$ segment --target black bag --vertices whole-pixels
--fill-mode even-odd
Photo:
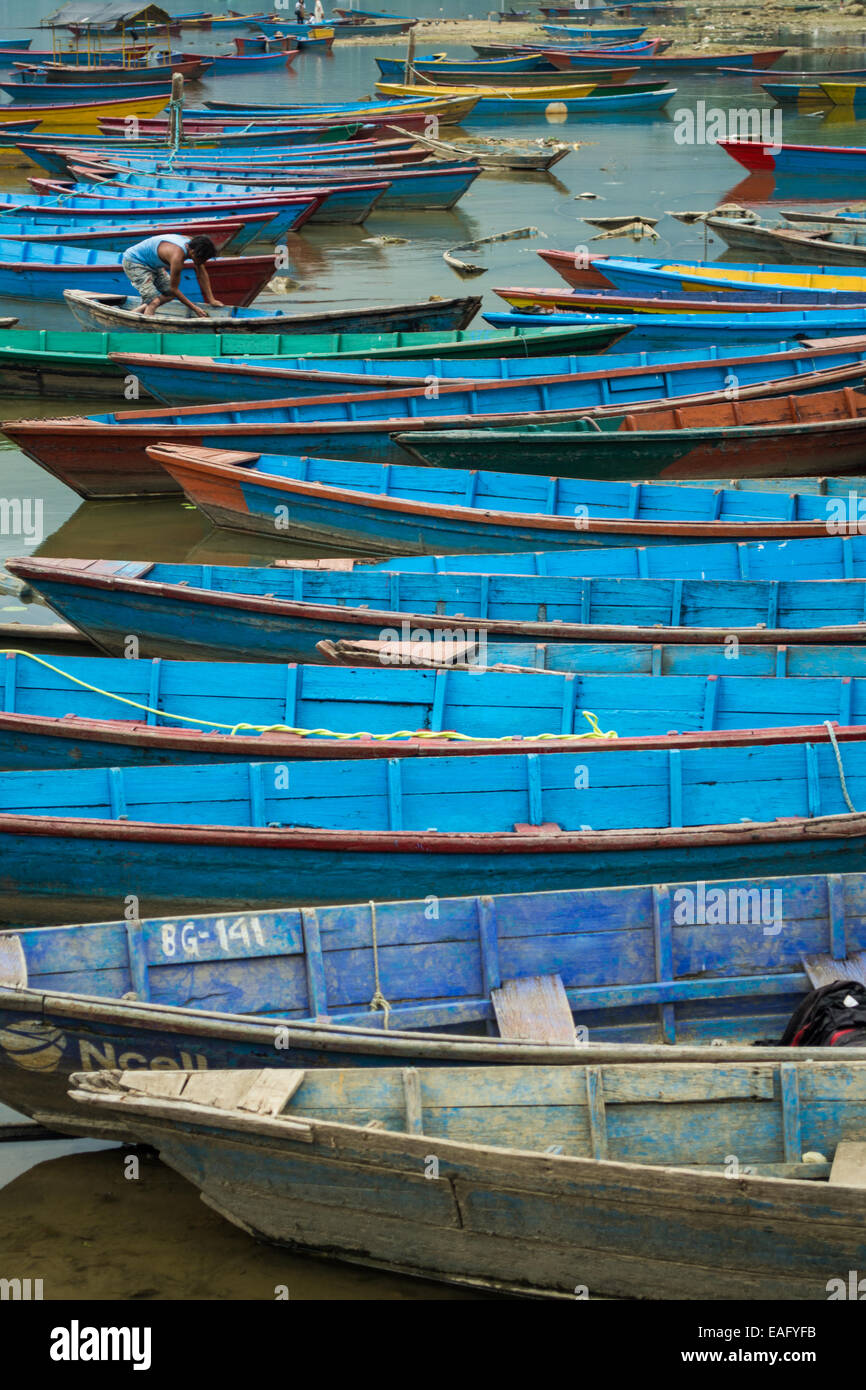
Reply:
[[[814,990],[802,1001],[792,1016],[780,1041],[781,1046],[804,1047],[866,1046],[866,986],[853,980],[838,980]]]

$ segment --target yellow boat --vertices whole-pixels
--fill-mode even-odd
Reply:
[[[454,86],[426,83],[413,86],[408,84],[379,82],[374,89],[381,95],[392,97],[422,96],[445,97],[455,97],[466,96],[470,91],[476,100],[488,97],[519,100],[540,100],[553,101],[588,96],[599,84],[565,84],[561,86],[541,87],[496,87],[480,85]],[[609,94],[620,94],[621,88],[606,88]]]
[[[860,82],[821,82],[819,84],[821,89],[834,106],[858,108],[866,104],[866,83]]]
[[[805,268],[800,272],[753,269],[746,270],[722,264],[698,267],[674,263],[659,262],[657,267],[672,275],[683,275],[683,289],[687,290],[690,283],[699,280],[730,280],[762,286],[767,285],[806,290],[817,289],[842,289],[857,293],[866,293],[866,277],[855,270],[848,273],[841,269],[837,272],[810,271]],[[716,293],[727,293],[736,298],[736,290],[718,286]]]
[[[54,133],[99,132],[99,122],[106,117],[128,117],[145,118],[157,116],[168,105],[166,96],[136,98],[133,86],[128,97],[83,103],[75,102],[63,102],[27,106],[16,104],[0,108],[0,125],[7,124],[28,123],[38,120],[37,134]],[[62,88],[58,86],[58,94],[62,96]]]

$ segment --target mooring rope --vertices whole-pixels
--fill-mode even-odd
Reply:
[[[372,937],[375,989],[369,1004],[370,1011],[382,1011],[384,1015],[383,1028],[388,1031],[389,1025],[389,1017],[392,1007],[381,990],[379,963],[376,904],[374,900],[370,900]]]
[[[843,797],[850,813],[857,814],[848,792],[841,756],[832,722],[827,719],[824,724],[828,731],[830,740],[835,756]]]

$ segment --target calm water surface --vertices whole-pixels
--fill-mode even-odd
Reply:
[[[757,82],[686,75],[676,78],[677,95],[660,116],[468,126],[463,135],[506,135],[523,140],[558,139],[580,144],[549,176],[483,174],[453,213],[376,213],[363,228],[314,228],[293,240],[293,300],[298,309],[419,299],[431,295],[484,294],[484,309],[502,308],[493,286],[557,284],[557,277],[535,255],[537,247],[588,247],[624,254],[715,258],[725,248],[667,215],[672,211],[710,208],[726,201],[802,206],[805,197],[847,200],[860,191],[830,180],[774,186],[763,178],[741,178],[741,169],[719,149],[676,143],[677,111],[705,106],[773,109]],[[139,1298],[272,1298],[277,1285],[287,1285],[292,1298],[356,1299],[457,1298],[468,1296],[410,1280],[375,1275],[260,1247],[206,1209],[191,1188],[153,1160],[144,1160],[139,1182],[124,1180],[120,1150],[72,1139],[58,1143],[0,1144],[0,1275],[43,1277],[46,1297]],[[183,501],[87,504],[0,440],[0,497],[31,498],[42,506],[42,533],[29,541],[0,533],[0,558],[34,551],[42,555],[254,563],[291,551],[284,545],[217,532]],[[216,97],[236,101],[350,100],[373,91],[376,47],[348,44],[329,57],[302,53],[291,71],[256,78],[226,77],[187,88],[190,105]],[[785,112],[782,139],[809,143],[862,144],[865,126],[840,112],[818,117]],[[485,252],[486,275],[464,282],[442,261],[443,250],[490,234],[523,226],[536,226],[544,239],[504,243]],[[597,230],[581,219],[583,215],[639,214],[658,218],[657,241],[592,240]],[[107,403],[72,398],[48,403],[0,398],[0,417],[105,412]],[[0,302],[0,314],[16,313],[24,327],[71,328],[64,306],[10,301]],[[0,0],[0,31],[9,35],[52,7],[47,1]],[[52,616],[37,604],[23,605],[0,587],[0,620],[52,621]],[[814,66],[846,68],[863,62],[863,49],[815,57]],[[459,0],[431,7],[414,0],[400,12],[466,16]],[[26,171],[1,169],[0,187],[26,189]],[[184,48],[209,51],[214,39],[183,35]],[[467,47],[451,46],[451,56],[474,56]],[[399,55],[403,45],[390,42],[381,51]]]

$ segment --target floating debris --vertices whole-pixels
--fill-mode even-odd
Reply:
[[[471,242],[461,244],[443,253],[443,258],[449,266],[461,275],[474,275],[484,273],[487,267],[463,261],[456,253],[474,251],[485,245],[510,240],[539,236],[544,237],[544,233],[534,226],[529,226],[480,238]]]
[[[377,246],[394,245],[403,245],[409,243],[409,239],[404,237],[393,235],[380,235],[376,236],[363,238],[364,244]]]

